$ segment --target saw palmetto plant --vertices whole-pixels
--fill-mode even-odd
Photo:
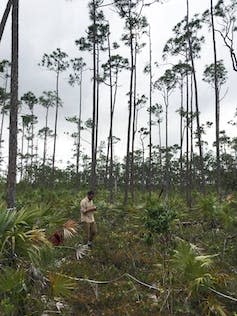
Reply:
[[[24,209],[18,211],[16,210],[11,211],[7,210],[2,210],[0,213],[0,256],[11,256],[24,257],[28,255],[29,250],[32,251],[32,249],[38,250],[41,245],[50,245],[46,236],[45,229],[36,227],[38,214]]]
[[[217,315],[225,315],[225,307],[222,302],[215,297],[211,291],[214,288],[223,285],[224,280],[223,275],[216,273],[214,266],[214,261],[217,256],[216,254],[212,255],[206,255],[202,254],[202,250],[197,246],[180,239],[179,238],[177,247],[174,251],[174,254],[171,260],[174,279],[176,283],[183,290],[185,300],[195,307],[197,311],[201,305],[200,313],[205,313],[202,315],[212,315],[213,313]]]
[[[19,306],[24,307],[30,295],[34,300],[34,295],[43,293],[47,287],[51,287],[53,292],[60,294],[67,297],[69,286],[65,278],[55,278],[51,285],[48,276],[48,272],[44,270],[49,268],[55,269],[55,265],[57,261],[58,252],[52,246],[48,239],[50,229],[55,227],[59,224],[57,215],[54,218],[54,211],[51,215],[46,209],[36,208],[34,209],[23,208],[19,210],[1,210],[0,215],[0,307],[1,315],[23,315],[25,312],[19,309]],[[76,233],[76,224],[73,220],[66,223],[64,228],[68,235],[71,236]],[[34,290],[37,286],[38,290]],[[48,228],[48,233],[45,229]],[[62,220],[65,222],[64,217]]]
[[[77,222],[71,219],[70,219],[64,223],[63,226],[63,233],[64,239],[67,239],[71,238],[77,234],[77,230],[78,224]]]
[[[76,288],[77,285],[75,281],[63,275],[51,273],[48,275],[51,286],[51,291],[52,297],[64,297],[68,298],[69,297],[72,295],[72,291]]]

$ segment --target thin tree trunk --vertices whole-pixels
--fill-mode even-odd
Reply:
[[[13,0],[12,9],[12,45],[11,78],[11,91],[10,114],[10,120],[9,129],[10,127],[9,136],[9,160],[8,165],[7,188],[7,207],[11,208],[15,207],[16,191],[16,181],[17,147],[17,129],[18,107],[18,65],[19,43],[19,0]]]
[[[144,140],[142,139],[142,135],[140,138],[141,139],[142,149],[142,189],[144,193],[145,190],[145,151]]]
[[[152,50],[151,39],[151,35],[150,24],[149,26],[149,62],[150,66],[149,79],[149,174],[148,181],[149,181],[148,188],[149,196],[151,199],[152,184],[152,180],[151,182],[152,176],[152,169],[151,171],[152,165],[152,110],[151,112],[152,106]]]
[[[98,140],[99,116],[99,91],[100,93],[99,86],[99,52],[99,48],[97,44],[97,58],[96,75],[96,113],[95,130],[95,148],[94,152],[95,158],[94,156],[95,170],[95,188],[96,190],[97,182],[97,170],[96,172],[97,164],[97,158]]]
[[[214,21],[213,4],[213,0],[210,0],[211,12],[211,24],[212,32],[213,46],[214,66],[214,76],[215,96],[215,113],[216,133],[216,188],[218,196],[220,196],[220,184],[221,179],[220,174],[220,149],[219,134],[220,116],[219,95],[218,79],[217,70],[217,52],[216,45],[215,30]]]
[[[59,71],[57,71],[56,82],[56,105],[55,118],[54,135],[54,144],[53,149],[52,166],[52,170],[54,176],[55,168],[55,163],[56,149],[57,131],[58,116],[59,102]]]
[[[127,140],[126,160],[125,173],[125,186],[124,203],[125,208],[128,204],[129,181],[130,158],[130,142],[131,126],[132,112],[133,92],[133,86],[134,66],[134,52],[133,41],[132,26],[130,21],[130,69],[131,67],[130,74],[130,79],[129,100],[129,112],[128,119]],[[131,7],[129,10],[129,20],[131,17]]]
[[[33,108],[31,112],[32,117],[31,128],[31,174],[32,172],[33,164],[34,148],[34,115]]]
[[[116,101],[118,85],[118,69],[116,70],[115,79],[114,88],[112,106],[111,118],[112,120],[112,126],[110,126],[110,128],[107,147],[106,164],[106,172],[105,176],[107,180],[108,174],[110,172],[114,173],[113,172],[113,166],[112,169],[109,171],[108,172],[109,156],[110,153],[110,159],[112,156],[112,164],[114,164],[113,161],[113,148],[111,154],[110,147],[113,146],[113,140],[110,138],[113,137],[113,123],[114,113]],[[114,177],[113,179],[115,180]]]
[[[189,164],[190,164],[189,157],[189,125],[190,121],[189,116],[189,79],[189,75],[187,72],[186,77],[186,198],[187,204],[190,208],[190,178],[189,169],[190,171]]]
[[[45,166],[46,158],[47,147],[47,143],[48,127],[48,117],[49,107],[47,107],[46,110],[45,124],[45,128],[44,143],[43,158],[43,166]]]
[[[3,103],[2,110],[2,118],[1,122],[0,135],[0,159],[2,156],[2,146],[3,138],[2,140],[3,130],[4,123],[5,113],[5,108],[6,102],[5,98]],[[6,93],[7,89],[8,80],[8,76],[7,74],[5,82],[4,93]]]
[[[77,148],[77,152],[76,169],[76,173],[78,176],[79,172],[80,156],[81,138],[81,124],[82,106],[82,74],[83,72],[81,68],[80,86],[80,95],[79,108],[79,112],[78,129],[78,135]],[[80,182],[80,179],[79,180]]]
[[[0,164],[1,164],[3,160],[2,149],[2,142],[3,142],[2,138],[3,128],[4,122],[5,112],[4,107],[3,105],[2,117],[1,122],[0,137]]]
[[[29,159],[30,153],[29,155],[30,147],[30,136],[29,127],[27,124],[27,139],[26,137],[27,141],[27,148],[26,159],[25,163],[26,163],[25,167],[26,165],[27,172],[28,174],[29,164]]]
[[[180,111],[180,179],[181,191],[183,187],[183,121],[184,103],[184,95],[183,97],[184,92],[183,83],[183,75],[181,75],[180,93],[181,102]]]
[[[192,48],[191,37],[190,39],[189,20],[189,0],[187,0],[187,31],[189,35],[188,37],[189,53],[191,62],[194,84],[195,102],[196,110],[197,132],[198,143],[199,153],[200,164],[201,180],[201,191],[205,191],[204,169],[203,156],[202,146],[201,133],[200,123],[199,110],[199,106],[198,91],[196,73]]]
[[[111,59],[111,54],[110,37],[110,33],[108,33],[108,55],[110,64],[109,71],[110,92],[110,127],[108,143],[110,148],[110,159],[109,178],[109,193],[110,191],[109,200],[111,204],[113,201],[113,185],[114,187],[113,178],[113,114],[114,110],[113,97],[113,91],[112,78]]]
[[[24,150],[24,146],[25,130],[25,126],[23,121],[22,132],[21,147],[21,166],[20,171],[21,169],[20,174],[20,180],[22,180],[23,176],[23,160]]]
[[[193,181],[194,177],[193,172],[194,174],[193,165],[193,151],[194,153],[193,146],[193,78],[191,75],[190,89],[190,112],[189,116],[190,134],[190,150],[189,169],[189,188],[188,186],[189,192],[189,206],[191,209],[192,205],[192,199]]]
[[[194,174],[193,165],[193,156],[194,152],[193,143],[193,81],[191,76],[190,96],[190,191],[192,191],[193,185]],[[190,193],[190,204],[192,204],[192,197]]]
[[[161,138],[161,122],[159,117],[158,124],[159,139],[159,153],[160,167],[162,167],[162,154],[161,149],[162,145]]]
[[[38,166],[38,140],[35,147],[35,165]]]
[[[93,100],[92,121],[92,131],[91,152],[91,186],[92,190],[95,190],[96,185],[95,180],[96,172],[95,151],[95,143],[96,135],[95,131],[96,119],[96,87],[97,83],[96,78],[97,73],[96,66],[96,42],[95,44],[96,38],[96,12],[95,1],[93,1]]]
[[[108,182],[109,172],[109,163],[110,147],[110,130],[109,133],[107,145],[106,157],[105,168],[105,176],[104,183],[106,187],[109,186],[109,180]]]
[[[134,79],[133,98],[133,102],[132,127],[132,131],[131,158],[131,183],[130,185],[132,202],[134,203],[135,192],[134,191],[134,153],[135,143],[136,125],[136,93],[137,67],[136,69],[137,63],[137,52],[135,47],[134,56]],[[136,44],[134,45],[137,45],[137,41]]]
[[[165,108],[165,148],[166,152],[165,165],[165,190],[166,196],[168,195],[169,187],[169,166],[168,149],[168,101],[168,92],[165,92],[164,98]]]
[[[2,18],[0,25],[0,43],[2,38],[2,37],[5,27],[10,11],[12,6],[13,0],[9,0],[7,4],[3,15]]]

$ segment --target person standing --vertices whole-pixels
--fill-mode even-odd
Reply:
[[[93,191],[89,191],[84,199],[82,199],[80,204],[81,220],[83,226],[85,242],[90,248],[92,245],[92,243],[94,239],[97,232],[97,228],[96,223],[94,217],[94,212],[96,211],[96,207],[93,203],[94,193]]]

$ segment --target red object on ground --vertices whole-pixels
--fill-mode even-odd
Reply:
[[[59,246],[57,245],[63,244],[63,233],[59,231],[55,231],[54,233],[49,239],[54,246]]]

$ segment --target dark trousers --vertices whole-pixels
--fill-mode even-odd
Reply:
[[[97,232],[97,226],[95,222],[89,223],[85,222],[81,223],[83,224],[84,236],[84,241],[85,243],[92,242],[94,239]]]

